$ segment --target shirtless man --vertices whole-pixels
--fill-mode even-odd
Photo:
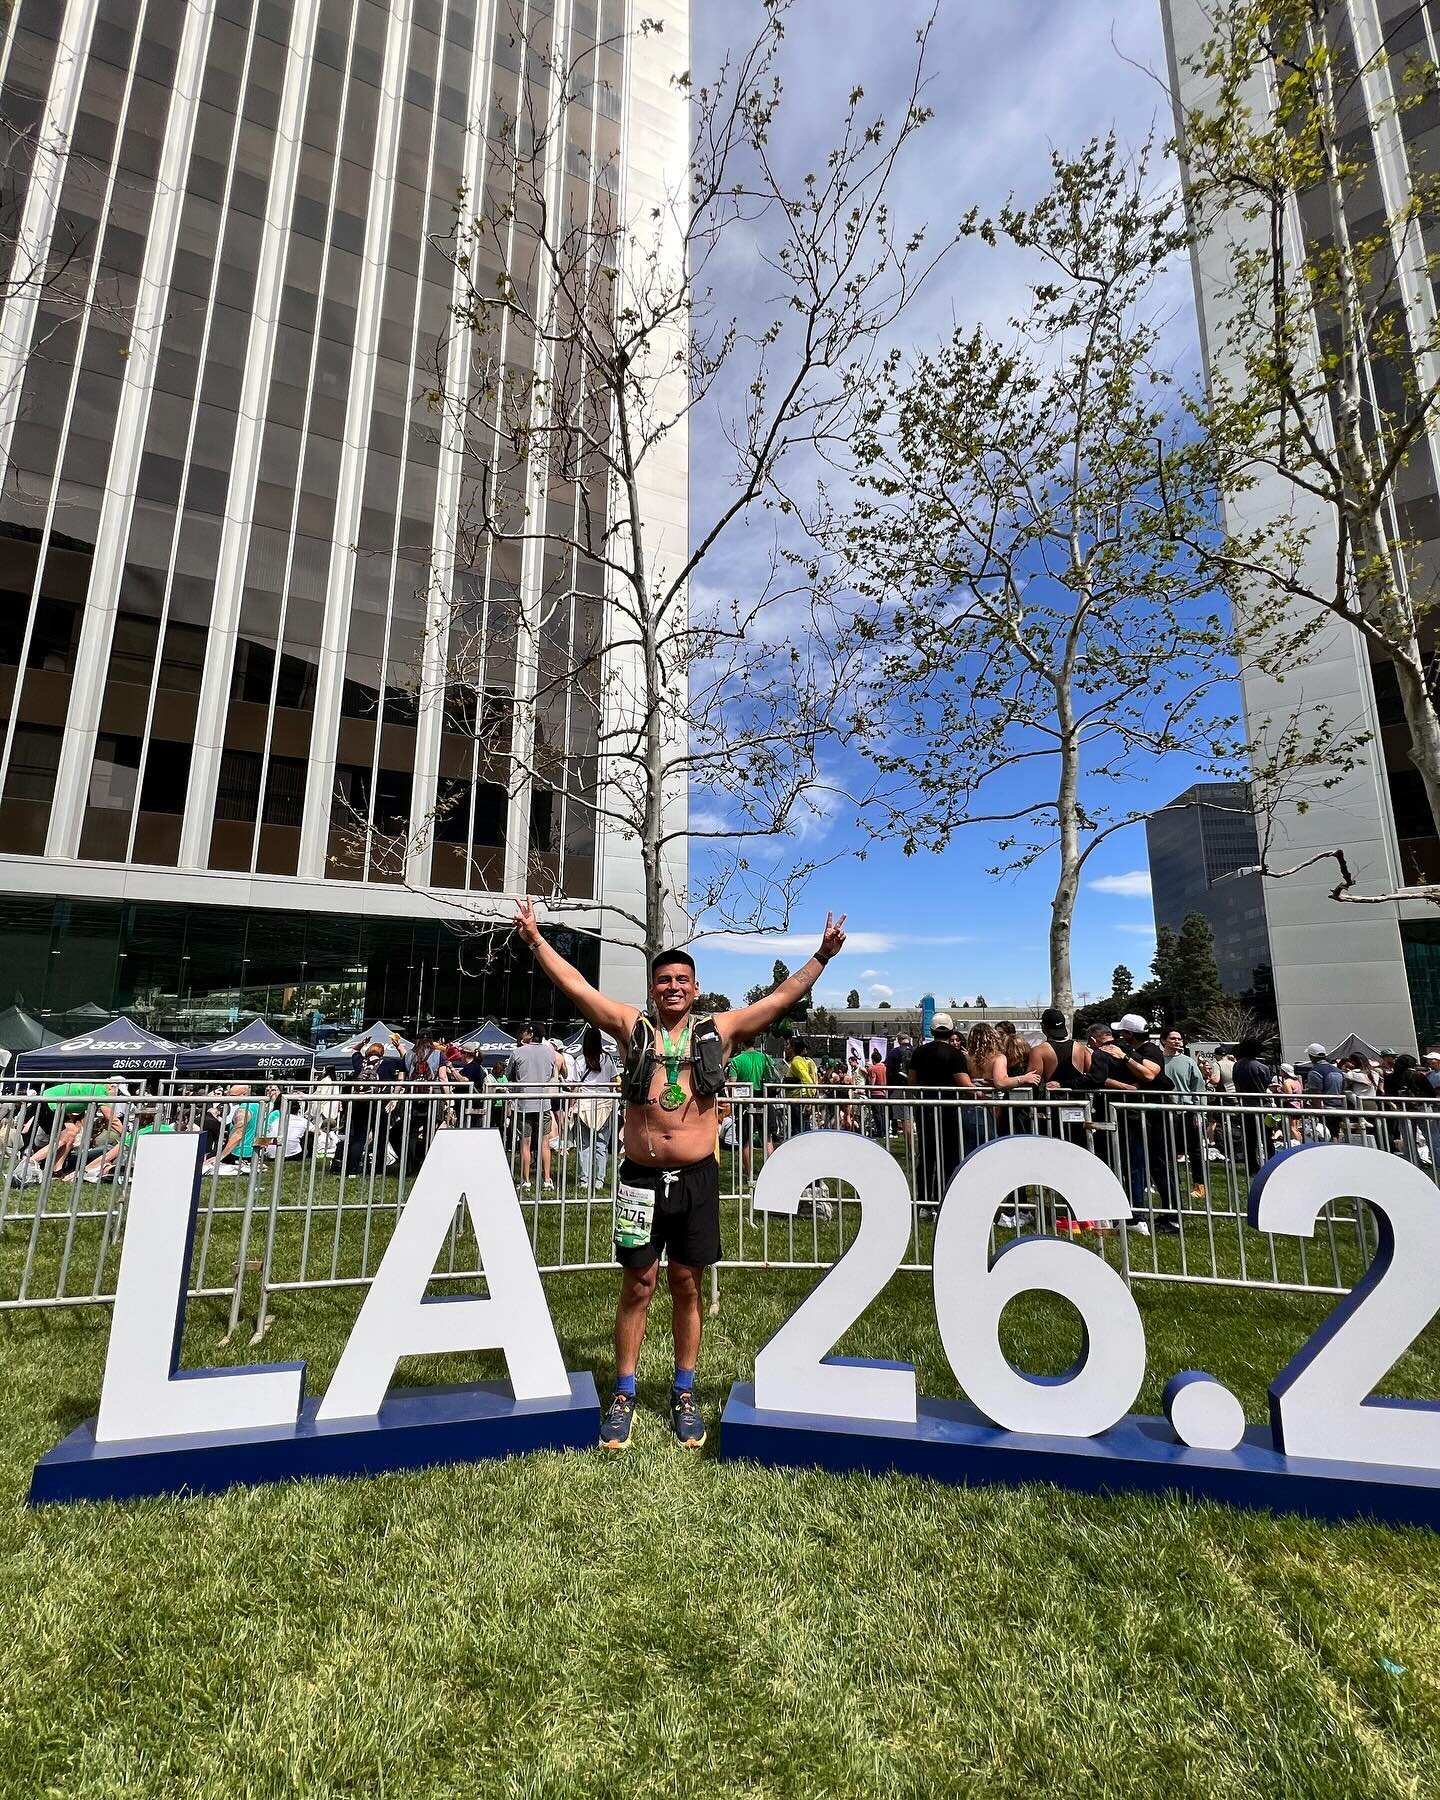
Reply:
[[[670,1404],[672,1430],[682,1448],[700,1449],[707,1435],[693,1392],[703,1321],[701,1282],[704,1269],[721,1255],[716,1092],[697,1091],[691,1014],[700,993],[693,958],[681,949],[658,954],[651,967],[649,1028],[650,1072],[643,1098],[629,1092],[637,1071],[627,1055],[623,1161],[619,1170],[616,1256],[623,1272],[615,1329],[616,1389],[602,1423],[601,1444],[622,1451],[630,1444],[635,1406],[636,1372],[662,1251],[667,1252],[676,1366]],[[531,900],[520,901],[515,927],[533,952],[539,968],[578,1013],[628,1051],[641,1015],[638,1008],[607,999],[542,937]],[[808,993],[845,941],[843,916],[828,917],[819,952],[775,990],[753,1004],[714,1015],[723,1059],[762,1035]],[[701,1090],[710,1084],[702,1066]]]

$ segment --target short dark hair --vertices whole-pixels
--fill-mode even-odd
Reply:
[[[678,963],[688,966],[692,974],[696,973],[696,965],[692,956],[684,949],[674,949],[661,952],[653,958],[650,967],[652,979],[662,967]]]

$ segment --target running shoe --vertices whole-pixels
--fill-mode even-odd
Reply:
[[[702,1415],[697,1404],[692,1390],[672,1388],[670,1400],[672,1426],[677,1443],[685,1449],[700,1449],[706,1443],[706,1431]]]
[[[636,1402],[634,1397],[617,1390],[614,1394],[601,1423],[600,1442],[603,1447],[615,1451],[627,1450],[631,1441]]]

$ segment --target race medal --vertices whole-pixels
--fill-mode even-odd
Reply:
[[[687,1097],[678,1079],[680,1066],[688,1045],[690,1031],[688,1022],[678,1047],[673,1043],[668,1033],[662,1030],[660,1034],[667,1083],[659,1097],[662,1110],[674,1111],[684,1106]]]

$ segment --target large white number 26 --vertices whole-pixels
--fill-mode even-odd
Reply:
[[[1129,1218],[1130,1206],[1114,1175],[1090,1153],[1061,1140],[1017,1137],[997,1141],[971,1156],[952,1181],[936,1232],[934,1252],[935,1301],[941,1338],[957,1379],[977,1406],[1006,1429],[1083,1437],[1105,1430],[1126,1413],[1140,1389],[1145,1363],[1143,1331],[1136,1304],[1118,1274],[1090,1251],[1053,1239],[1018,1239],[989,1264],[989,1235],[995,1212],[1008,1195],[1027,1185],[1048,1188],[1069,1200],[1080,1217],[1105,1221]],[[755,1358],[755,1403],[758,1409],[913,1423],[916,1418],[915,1377],[911,1365],[826,1362],[829,1350],[887,1284],[909,1241],[912,1202],[902,1170],[883,1147],[850,1134],[819,1132],[792,1139],[767,1160],[756,1184],[755,1208],[793,1214],[805,1186],[824,1179],[840,1179],[855,1187],[861,1208],[860,1231],[841,1259]],[[1006,1303],[1021,1292],[1039,1289],[1062,1295],[1081,1313],[1086,1347],[1070,1375],[1055,1381],[1027,1376],[1006,1361],[999,1343],[999,1319]]]

